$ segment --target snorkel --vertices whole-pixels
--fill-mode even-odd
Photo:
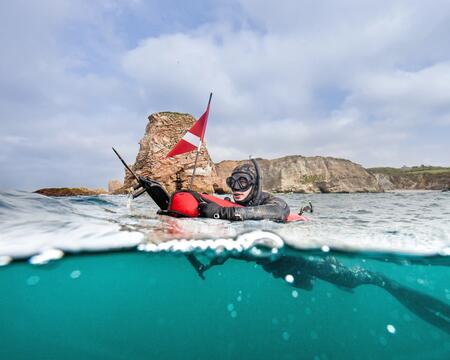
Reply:
[[[252,158],[251,161],[253,163],[255,170],[256,176],[255,183],[252,196],[250,202],[249,200],[249,205],[255,206],[259,205],[261,201],[262,189],[262,178],[260,169],[259,165],[256,160]]]

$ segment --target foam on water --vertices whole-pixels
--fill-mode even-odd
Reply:
[[[432,192],[406,192],[375,194],[323,194],[305,195],[295,194],[281,195],[289,204],[293,212],[310,199],[315,206],[315,213],[310,216],[312,221],[283,224],[266,221],[231,222],[211,219],[177,219],[156,215],[157,208],[148,197],[144,196],[130,203],[126,196],[105,196],[53,198],[21,191],[0,192],[0,265],[7,265],[12,259],[32,257],[31,263],[38,264],[61,258],[64,252],[87,252],[137,248],[142,251],[159,252],[189,252],[193,251],[236,252],[249,252],[256,256],[267,256],[271,251],[275,252],[285,243],[296,249],[320,249],[324,252],[339,250],[363,252],[373,251],[425,255],[450,255],[450,193]]]
[[[284,246],[284,242],[277,234],[266,231],[256,230],[251,232],[242,234],[234,238],[223,238],[202,240],[182,239],[176,239],[163,242],[158,244],[150,243],[143,243],[138,246],[138,250],[149,252],[175,252],[183,253],[212,251],[217,255],[227,252],[234,253],[239,253],[246,252],[255,257],[264,257],[276,255],[279,249]]]

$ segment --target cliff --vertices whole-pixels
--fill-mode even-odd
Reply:
[[[421,167],[403,169],[381,168],[366,170],[362,166],[348,160],[322,156],[308,157],[297,155],[270,160],[258,159],[262,172],[264,190],[272,192],[325,193],[376,192],[403,189],[444,189],[450,185],[450,168],[429,168]],[[137,174],[147,176],[162,183],[169,193],[179,189],[188,189],[195,160],[195,152],[179,155],[174,158],[166,158],[167,154],[190,128],[196,120],[192,115],[170,112],[150,114],[143,138],[139,141],[140,147],[135,163],[131,167]],[[224,193],[229,191],[224,180],[230,175],[233,168],[245,161],[234,161],[228,160],[213,164],[205,145],[200,152],[193,191]],[[134,183],[133,176],[126,171],[123,187],[113,193],[125,193]]]
[[[391,168],[387,167],[383,168],[372,168],[367,170],[376,177],[379,184],[386,190],[442,190],[450,188],[450,168],[425,166],[423,165],[415,167]]]
[[[167,158],[166,155],[182,137],[187,130],[193,125],[196,119],[189,114],[185,114],[170,112],[162,112],[153,114],[148,117],[148,121],[143,138],[139,141],[140,147],[134,165],[130,168],[139,175],[147,176],[157,181],[161,182],[169,193],[174,191],[178,188],[188,189],[194,165],[196,153],[192,152],[178,155],[174,158]],[[195,180],[193,186],[194,191],[214,193],[214,185],[218,180],[214,165],[205,146],[203,146],[199,155]],[[125,175],[123,191],[132,186],[135,181],[131,174],[127,171]]]
[[[321,157],[287,156],[280,158],[271,160],[261,159],[257,159],[261,169],[263,177],[263,188],[268,191],[274,192],[325,193],[336,192],[340,193],[359,192],[379,192],[384,190],[379,184],[376,177],[361,166],[348,160],[329,157]],[[217,184],[225,190],[226,188],[225,180],[235,166],[242,163],[244,161],[223,161],[215,165],[218,176],[222,180]]]

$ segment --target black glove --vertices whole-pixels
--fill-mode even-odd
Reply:
[[[209,203],[200,203],[198,209],[199,207],[199,212],[201,217],[212,218],[220,219],[220,211],[221,207],[217,204],[213,202]]]
[[[232,219],[233,213],[234,208],[230,207],[222,207],[217,204],[213,202],[209,202],[211,203],[200,203],[198,209],[199,207],[199,212],[201,217],[220,219]]]

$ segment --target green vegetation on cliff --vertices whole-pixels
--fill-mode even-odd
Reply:
[[[368,168],[367,170],[372,173],[380,173],[388,175],[405,175],[428,174],[450,174],[450,167],[444,167],[430,166],[420,165],[422,166],[404,167],[400,168],[384,167]]]

